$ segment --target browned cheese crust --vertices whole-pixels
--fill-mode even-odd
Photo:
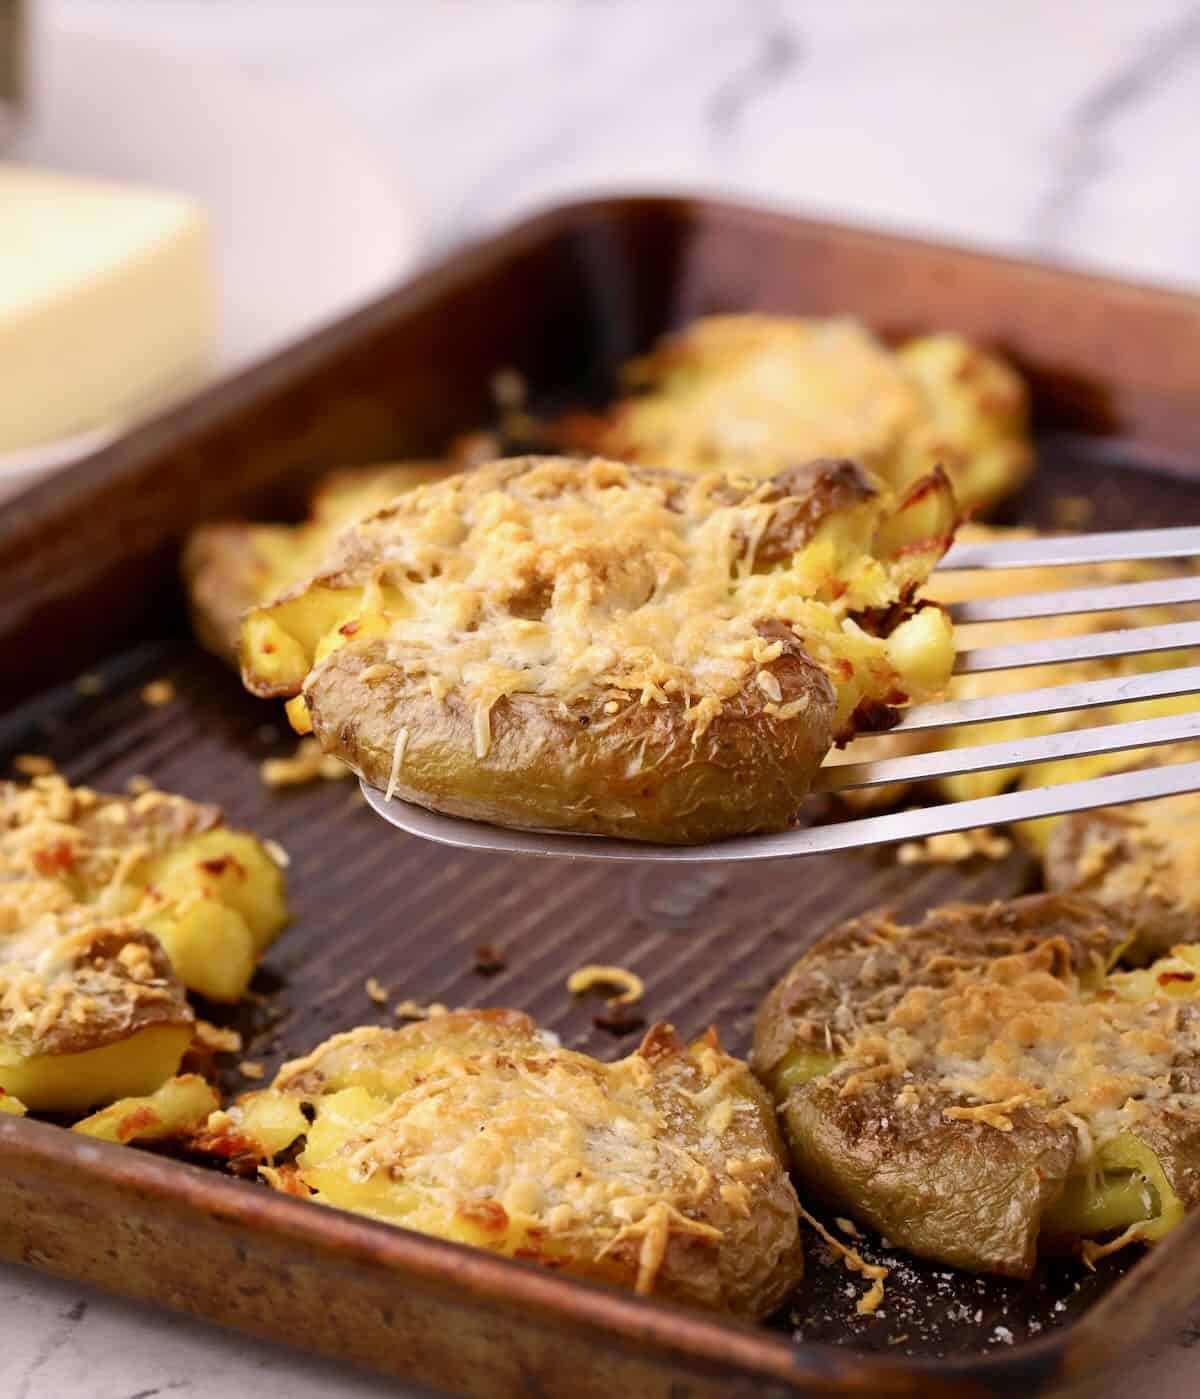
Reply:
[[[611,1065],[561,1048],[518,1011],[451,1012],[396,1030],[365,1028],[336,1036],[303,1059],[283,1067],[271,1089],[246,1095],[234,1109],[215,1115],[198,1146],[219,1154],[266,1159],[284,1152],[303,1133],[303,1147],[290,1164],[262,1172],[279,1189],[579,1276],[753,1319],[777,1308],[803,1272],[797,1207],[768,1100],[744,1063],[723,1053],[713,1033],[687,1048],[665,1024],[651,1028],[637,1052]]]
[[[893,722],[897,706],[938,690],[952,660],[948,621],[940,610],[920,607],[914,593],[951,539],[957,514],[945,477],[934,473],[895,504],[852,462],[819,462],[758,482],[713,476],[693,478],[606,462],[523,457],[486,466],[397,500],[342,536],[320,575],[249,616],[243,632],[243,675],[258,695],[303,695],[305,718],[321,745],[382,790],[450,814],[497,822],[683,843],[790,825],[831,742]]]
[[[1200,1200],[1200,1114],[1200,1030],[1191,969],[1120,975],[1109,970],[1130,936],[1123,922],[1090,901],[1063,895],[1037,895],[1007,903],[940,908],[916,926],[901,926],[885,913],[859,918],[821,939],[770,993],[759,1015],[752,1060],[755,1071],[773,1088],[801,1184],[915,1253],[964,1268],[1023,1277],[1032,1272],[1042,1234],[1092,1232],[1054,1214],[1066,1191],[1112,1163],[1116,1178],[1147,1147],[1165,1174],[1157,1223],[1137,1225],[1126,1236],[1151,1238]]]

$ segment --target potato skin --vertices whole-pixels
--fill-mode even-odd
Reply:
[[[910,1252],[956,1267],[1020,1278],[1029,1277],[1035,1264],[1042,1213],[1062,1192],[1077,1152],[1072,1129],[1051,1126],[1023,1110],[1013,1114],[1013,1131],[1001,1134],[984,1125],[943,1121],[941,1105],[898,1115],[892,1108],[894,1089],[875,1090],[843,1100],[836,1086],[818,1081],[789,1096],[783,1114],[784,1128],[804,1193],[812,1192]]]
[[[324,750],[341,759],[374,787],[388,789],[396,733],[403,727],[409,734],[393,791],[402,798],[453,815],[532,828],[548,827],[665,843],[693,843],[721,837],[731,830],[764,831],[787,828],[794,820],[832,738],[834,699],[829,679],[789,635],[782,655],[771,666],[786,702],[806,695],[810,701],[802,722],[778,719],[765,711],[762,692],[745,688],[697,739],[680,703],[644,706],[632,699],[613,715],[605,714],[601,696],[567,706],[557,700],[517,693],[500,700],[491,711],[491,744],[485,758],[475,756],[472,710],[455,695],[439,703],[426,692],[405,689],[397,672],[366,683],[360,677],[384,655],[382,643],[338,649],[312,674],[304,690],[315,733]]]
[[[826,1027],[882,1024],[892,1007],[914,986],[946,986],[959,968],[977,960],[1017,955],[1051,942],[1063,973],[1099,978],[1129,937],[1123,922],[1087,900],[1064,895],[1036,895],[986,906],[955,905],[935,911],[897,946],[895,925],[887,914],[868,915],[844,925],[819,941],[767,995],[756,1025],[751,1062],[755,1072],[774,1090],[800,1188],[875,1228],[912,1253],[973,1271],[1027,1278],[1035,1265],[1043,1214],[1061,1194],[1079,1154],[1076,1136],[1069,1124],[1047,1121],[1041,1109],[1022,1106],[1011,1112],[1011,1131],[998,1131],[982,1122],[946,1121],[942,1111],[957,1100],[939,1091],[915,1107],[896,1109],[896,1083],[867,1084],[849,1096],[824,1074],[798,1082],[781,1082],[791,1052],[820,1055],[830,1047]]]

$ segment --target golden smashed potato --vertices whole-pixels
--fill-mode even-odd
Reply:
[[[448,1239],[650,1294],[750,1318],[762,1317],[778,1306],[802,1275],[798,1213],[768,1099],[743,1063],[723,1053],[713,1034],[686,1048],[666,1025],[652,1028],[637,1051],[612,1065],[561,1048],[518,1011],[453,1012],[398,1029],[364,1028],[335,1036],[306,1057],[285,1066],[269,1089],[248,1094],[229,1111],[215,1115],[196,1143],[205,1151],[269,1161],[302,1139],[302,1149],[286,1164],[261,1168],[274,1188]]]
[[[1140,958],[1159,956],[1179,943],[1200,943],[1200,793],[1189,794],[1064,816],[1052,825],[1047,836],[1044,865],[1047,885],[1052,890],[1086,895],[1118,913],[1131,926],[1135,939],[1134,955]],[[1163,762],[1200,760],[1200,744],[1184,744],[1167,749]]]
[[[904,489],[938,464],[948,472],[960,504],[967,510],[986,508],[1021,485],[1032,464],[1026,391],[1020,378],[1006,363],[953,334],[928,335],[892,350],[852,319],[803,319],[758,313],[700,318],[626,368],[631,394],[598,418],[571,414],[557,429],[562,444],[646,465],[696,472],[727,470],[763,478],[795,463],[824,456],[849,456],[861,460],[896,489]]]
[[[318,576],[248,614],[242,634],[243,679],[256,695],[289,697],[292,722],[378,787],[443,812],[497,822],[683,843],[790,825],[830,744],[893,721],[896,707],[940,692],[952,667],[951,628],[943,611],[917,602],[916,592],[953,537],[957,511],[946,476],[934,471],[896,501],[851,462],[815,462],[758,482],[712,474],[697,478],[610,462],[534,457],[498,462],[411,492],[343,533]]]
[[[175,976],[188,988],[217,1000],[236,1001],[244,992],[258,959],[287,918],[282,873],[263,845],[252,835],[225,827],[218,808],[153,790],[130,798],[100,795],[85,787],[71,788],[59,777],[40,777],[27,787],[0,783],[0,905],[7,907],[11,939],[27,937],[34,921],[26,909],[45,906],[85,921],[123,920],[132,927],[153,934],[164,950]]]
[[[316,571],[325,552],[339,530],[418,484],[438,479],[456,469],[451,463],[415,461],[342,469],[323,477],[309,500],[309,516],[300,524],[255,524],[239,521],[201,526],[190,535],[183,554],[182,570],[190,601],[195,632],[204,646],[232,664],[237,664],[241,618],[246,611]]]
[[[1133,1242],[1158,1240],[1200,1201],[1200,947],[1185,947],[1141,973],[1112,970],[1132,935],[1124,921],[1091,901],[1062,895],[1039,895],[1004,903],[942,907],[914,926],[899,925],[884,913],[853,920],[820,940],[771,992],[759,1014],[752,1063],[773,1091],[801,1185],[915,1253],[956,1267],[1027,1278],[1042,1247],[1078,1246],[1091,1258]]]

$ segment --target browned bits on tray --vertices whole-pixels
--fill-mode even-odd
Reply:
[[[276,788],[302,785],[321,780],[339,780],[350,776],[350,770],[337,759],[324,754],[313,737],[305,737],[299,742],[292,756],[268,758],[261,763],[259,770],[262,781],[269,787]]]
[[[438,1017],[449,1013],[448,1006],[437,1002],[423,1005],[410,998],[397,1002],[393,1009],[392,1013],[395,1018],[405,1020],[424,1020]]]
[[[646,1016],[639,1005],[610,1002],[605,1009],[598,1012],[593,1016],[593,1023],[597,1028],[619,1036],[631,1033],[645,1026]]]
[[[490,943],[484,943],[475,948],[473,960],[473,969],[477,974],[487,976],[498,974],[507,967],[506,957]]]
[[[644,983],[638,975],[620,966],[590,964],[578,969],[570,975],[567,981],[567,991],[573,995],[580,995],[595,989],[608,987],[617,989],[619,993],[608,998],[605,1009],[593,1015],[593,1025],[614,1035],[624,1035],[643,1027],[647,1021],[640,1002],[644,993]]]
[[[141,692],[141,697],[144,703],[153,708],[164,707],[172,703],[176,697],[175,685],[170,679],[161,678],[153,681],[144,686]]]
[[[12,768],[21,775],[29,777],[46,776],[53,774],[56,770],[54,762],[47,756],[29,753],[23,753],[17,755],[12,761]]]
[[[955,864],[980,856],[996,861],[1006,858],[1012,852],[1013,844],[1010,838],[989,828],[981,828],[967,831],[936,834],[921,841],[904,842],[897,848],[896,860],[903,865],[940,864]]]
[[[243,1047],[243,1038],[237,1030],[219,1027],[203,1019],[197,1019],[193,1038],[203,1048],[218,1053],[238,1053]]]

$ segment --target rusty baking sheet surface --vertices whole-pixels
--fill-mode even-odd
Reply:
[[[696,872],[506,859],[452,851],[399,835],[372,817],[351,780],[272,790],[258,776],[262,759],[291,752],[295,743],[279,706],[250,699],[233,675],[181,636],[146,643],[99,666],[98,694],[65,684],[3,722],[3,767],[19,752],[49,753],[72,781],[118,791],[134,776],[223,806],[230,819],[278,841],[288,853],[293,921],[253,981],[254,998],[234,1013],[209,1005],[201,1013],[243,1031],[245,1051],[227,1058],[222,1087],[231,1095],[253,1086],[237,1069],[241,1059],[261,1061],[271,1075],[283,1060],[354,1024],[395,1023],[391,1008],[400,1000],[461,1006],[505,1005],[525,1009],[574,1048],[611,1058],[635,1047],[637,1031],[616,1036],[592,1023],[603,1002],[567,995],[566,976],[584,961],[622,964],[645,978],[645,1011],[693,1035],[714,1022],[733,1051],[745,1052],[756,1007],[770,985],[810,941],[838,921],[883,903],[915,916],[940,901],[1011,896],[1036,886],[1037,868],[1019,852],[1003,860],[917,868],[900,866],[889,849],[774,865],[767,871],[713,865]],[[1016,1346],[1074,1320],[1137,1260],[1134,1253],[1116,1255],[1092,1273],[1075,1263],[1048,1264],[1029,1285],[971,1277],[909,1259],[870,1239],[862,1251],[892,1268],[884,1306],[874,1319],[856,1316],[854,1280],[811,1234],[807,1281],[771,1326],[784,1335],[869,1351],[935,1358]],[[1045,447],[1036,483],[1011,513],[1023,520],[1059,525],[1064,501],[1090,500],[1096,528],[1130,525],[1130,501],[1136,501],[1137,524],[1151,526],[1200,517],[1200,483],[1130,468],[1061,442]],[[175,687],[173,702],[154,708],[141,695],[147,682],[166,678]],[[387,1005],[367,994],[368,977],[387,989]]]

